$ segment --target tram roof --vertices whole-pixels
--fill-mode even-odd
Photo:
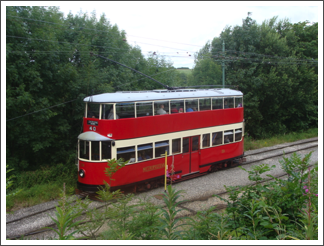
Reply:
[[[201,98],[208,97],[218,97],[237,96],[241,96],[244,94],[237,90],[230,89],[226,88],[221,88],[219,89],[188,89],[166,90],[139,91],[120,91],[113,93],[105,93],[91,96],[84,98],[84,102],[105,103],[113,103],[126,102],[143,101],[166,100],[175,99]]]

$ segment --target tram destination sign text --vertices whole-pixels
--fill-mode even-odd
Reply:
[[[92,125],[97,126],[98,125],[98,121],[96,121],[88,120],[87,123],[88,125]]]

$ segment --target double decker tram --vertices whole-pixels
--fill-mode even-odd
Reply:
[[[105,93],[84,98],[85,106],[85,116],[83,120],[83,132],[78,137],[78,168],[79,172],[77,185],[79,191],[94,192],[98,191],[98,187],[103,186],[105,181],[110,184],[112,190],[132,188],[136,191],[158,186],[164,181],[165,169],[165,150],[167,153],[168,173],[172,174],[173,181],[179,181],[236,164],[241,162],[244,154],[243,142],[244,138],[243,99],[242,92],[226,88],[220,89],[182,89]],[[107,166],[107,160],[121,158],[130,161],[113,175],[113,180],[109,180],[104,171]]]

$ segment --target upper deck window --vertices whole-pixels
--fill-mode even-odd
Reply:
[[[234,108],[234,97],[226,97],[228,98],[224,98],[224,109],[229,108]]]
[[[102,108],[101,119],[114,119],[113,104],[102,104]]]
[[[211,110],[211,98],[202,98],[204,99],[199,99],[199,111]]]
[[[95,118],[99,119],[100,105],[101,104],[95,103],[88,103],[87,106],[87,113],[86,117],[89,118]]]
[[[140,103],[136,103],[136,111],[137,117],[150,116],[154,115],[153,114],[153,106],[152,102],[138,102]]]
[[[223,98],[212,98],[212,107],[213,111],[215,109],[223,109]]]
[[[184,100],[172,100],[170,101],[171,109],[171,114],[177,113],[184,112]]]
[[[191,100],[185,100],[186,106],[185,112],[191,112],[198,111],[198,99],[193,99]]]
[[[169,114],[169,101],[157,101],[155,102],[154,103],[154,107],[155,115],[158,115]]]
[[[241,107],[243,107],[243,98],[241,97],[235,97],[235,106],[236,108]]]
[[[119,118],[134,118],[135,116],[135,106],[134,102],[130,102],[128,103],[117,103],[116,106],[116,119]]]

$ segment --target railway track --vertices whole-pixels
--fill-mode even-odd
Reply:
[[[44,229],[44,227],[51,227],[55,228],[55,225],[49,216],[55,217],[55,207],[57,203],[52,202],[53,204],[46,207],[46,206],[39,205],[37,211],[30,211],[27,215],[23,211],[17,213],[16,215],[7,215],[7,239],[14,239],[27,238],[32,239],[43,239],[51,237],[55,235],[50,229]],[[243,166],[248,166],[254,163],[267,160],[271,160],[275,158],[279,159],[283,156],[283,152],[288,155],[294,152],[302,152],[309,151],[312,149],[316,149],[318,145],[317,138],[278,145],[273,147],[265,148],[246,152],[245,157],[247,161],[241,164]],[[198,194],[190,194],[187,189],[187,195],[185,196],[186,202],[181,203],[180,206],[183,210],[183,215],[178,215],[181,216],[191,215],[197,212],[196,211],[195,206],[200,203],[201,204],[209,207],[215,205],[215,199],[214,194],[217,194],[223,197],[226,197],[226,192],[224,189],[218,189],[216,188],[202,194],[198,190]],[[238,177],[236,173],[243,170],[234,167],[193,179],[183,182],[174,185],[175,189],[179,190],[185,187],[197,186],[198,189],[204,189],[204,183],[206,178],[214,180],[213,185],[222,181],[215,180],[220,177],[232,175]],[[156,197],[163,192],[162,187],[151,191],[137,194],[134,198],[137,196],[149,196]],[[103,207],[102,203],[94,201],[90,204],[98,209]],[[161,204],[163,203],[161,199],[155,199],[156,204]],[[272,175],[278,177],[285,177],[284,173]],[[245,183],[242,181],[238,183],[247,186],[252,184],[250,183]],[[220,202],[217,207],[221,209],[225,207]],[[226,184],[224,180],[222,184],[230,185],[232,184]],[[243,179],[246,181],[246,177]]]

